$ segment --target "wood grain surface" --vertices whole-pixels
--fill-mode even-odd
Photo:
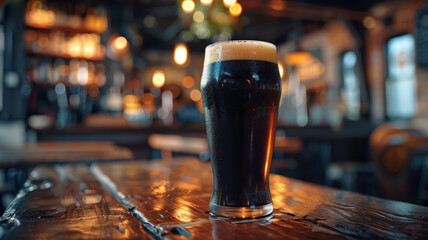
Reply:
[[[3,238],[10,239],[71,239],[119,239],[145,238],[164,239],[362,239],[428,239],[428,208],[401,202],[385,200],[354,193],[332,189],[271,174],[270,183],[274,207],[274,214],[263,218],[241,220],[218,217],[210,214],[208,207],[212,189],[212,176],[210,164],[193,158],[176,158],[171,160],[145,162],[141,161],[122,163],[96,164],[89,167],[78,166],[42,168],[38,167],[32,173],[24,188],[9,207],[1,219]]]
[[[151,234],[172,239],[182,239],[185,235],[200,239],[263,239],[267,238],[276,239],[341,239],[345,238],[368,239],[380,238],[385,239],[421,239],[428,238],[428,208],[400,202],[384,200],[345,191],[336,190],[291,179],[277,175],[270,175],[270,184],[274,207],[273,215],[261,219],[243,220],[228,219],[212,216],[209,212],[208,206],[212,189],[212,175],[209,163],[189,158],[168,161],[142,162],[134,162],[127,164],[113,164],[92,166],[91,171],[111,193],[135,212],[142,216],[145,222],[158,228]]]
[[[37,167],[31,174],[24,186],[0,219],[2,230],[2,239],[153,239],[150,235],[144,231],[140,222],[121,204],[109,193],[103,189],[99,182],[90,174],[87,166],[80,166],[66,167],[58,166],[56,167]]]

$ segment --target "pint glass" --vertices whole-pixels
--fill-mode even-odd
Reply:
[[[216,215],[237,218],[252,218],[264,216],[272,213],[273,208],[269,185],[269,173],[275,137],[275,132],[281,88],[281,81],[277,64],[277,55],[275,46],[266,41],[235,41],[219,42],[208,46],[205,51],[204,67],[201,82],[201,89],[204,107],[204,112],[214,181],[213,192],[209,207],[212,213]]]

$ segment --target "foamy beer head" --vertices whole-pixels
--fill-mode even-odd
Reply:
[[[230,41],[218,42],[210,45],[206,47],[204,64],[207,65],[211,63],[222,61],[233,60],[254,60],[271,62],[277,64],[277,54],[275,45],[266,42],[251,40],[237,40],[235,41]]]

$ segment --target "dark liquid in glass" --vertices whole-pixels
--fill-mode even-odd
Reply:
[[[269,169],[272,155],[281,85],[277,64],[270,62],[254,60],[228,60],[211,63],[204,67],[203,83],[201,88],[203,99],[206,125],[214,178],[214,188],[211,203],[222,206],[237,207],[252,207],[265,205],[272,202],[269,189]]]

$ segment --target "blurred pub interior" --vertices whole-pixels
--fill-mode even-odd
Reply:
[[[204,48],[212,42],[239,39],[256,39],[274,43],[277,47],[283,89],[278,121],[276,145],[272,163],[272,172],[301,180],[390,199],[428,206],[428,0],[422,0],[223,0],[111,0],[107,1],[93,0],[3,0],[0,9],[0,149],[14,149],[39,142],[109,141],[131,150],[136,158],[148,160],[174,156],[192,155],[209,162],[206,144],[203,110],[199,85],[203,64]],[[2,188],[3,205],[18,191],[20,170],[2,169],[2,179],[14,179],[17,183],[10,189]]]

